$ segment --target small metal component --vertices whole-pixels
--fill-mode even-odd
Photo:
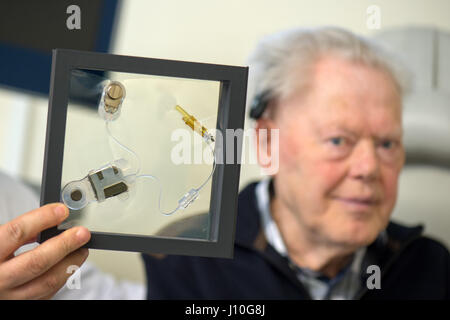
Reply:
[[[71,210],[80,210],[90,203],[95,201],[102,202],[109,198],[117,196],[121,199],[124,199],[128,197],[129,186],[124,177],[121,169],[117,165],[109,164],[97,170],[93,170],[83,179],[70,182],[62,189],[62,200]]]
[[[108,198],[116,196],[125,192],[129,190],[128,189],[127,185],[123,182],[120,182],[118,183],[105,188],[104,189],[105,198]]]
[[[112,114],[116,113],[118,110],[122,102],[125,95],[125,91],[123,86],[120,82],[114,81],[113,81],[107,85],[105,89],[105,93],[103,97],[104,101],[104,107],[106,112]]]
[[[78,189],[76,189],[71,192],[71,199],[74,201],[79,201],[81,200],[83,195],[82,196],[82,192]]]
[[[184,110],[181,106],[177,105],[176,104],[175,109],[183,116],[182,119],[185,123],[187,125],[194,131],[201,135],[204,138],[213,142],[214,142],[214,137],[210,134],[208,132],[207,128],[201,125],[199,121],[192,115],[191,115]]]
[[[108,166],[97,171],[89,173],[88,178],[94,191],[96,199],[100,202],[106,199],[123,193],[128,191],[128,187],[123,181],[123,176],[121,171],[115,166]]]

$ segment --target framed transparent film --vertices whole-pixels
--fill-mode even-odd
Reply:
[[[57,49],[53,51],[51,82],[41,198],[41,205],[54,202],[64,202],[70,209],[69,217],[58,226],[41,232],[39,241],[44,241],[73,226],[83,225],[91,231],[91,240],[86,246],[90,248],[157,253],[222,257],[232,257],[239,181],[241,139],[230,133],[243,128],[244,120],[248,68],[241,67],[125,56],[69,50]]]

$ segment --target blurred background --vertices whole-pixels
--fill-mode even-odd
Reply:
[[[225,1],[207,0],[154,0],[44,1],[2,0],[0,9],[4,14],[0,24],[0,171],[26,183],[39,195],[43,164],[52,48],[67,48],[107,52],[117,54],[244,66],[250,52],[262,36],[288,28],[306,26],[336,25],[375,39],[396,52],[415,75],[413,92],[405,102],[405,127],[408,162],[401,176],[398,202],[392,218],[411,225],[419,223],[425,224],[427,234],[450,245],[450,63],[450,0],[317,0],[313,1],[299,0],[229,0]],[[139,254],[122,252],[91,250],[89,260],[105,271],[112,273],[119,278],[142,282],[145,278]],[[255,164],[242,164],[240,186],[262,177],[259,168]],[[73,4],[78,5],[81,14],[80,29],[69,29],[67,23],[73,12],[66,9]],[[78,117],[83,118],[85,111],[80,107]],[[76,26],[77,21],[71,21],[70,27]],[[246,128],[253,124],[246,119]]]

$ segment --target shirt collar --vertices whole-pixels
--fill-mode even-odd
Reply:
[[[267,241],[278,253],[284,257],[287,257],[287,250],[284,242],[282,238],[279,230],[275,222],[272,218],[270,211],[270,197],[269,186],[271,182],[271,178],[268,177],[264,179],[257,185],[255,190],[258,210],[260,215],[261,223]]]

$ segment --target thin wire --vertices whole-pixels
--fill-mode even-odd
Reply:
[[[138,168],[135,174],[136,176],[140,172],[141,166],[141,164],[139,156],[132,150],[124,145],[120,142],[112,135],[110,130],[109,127],[109,121],[105,121],[105,126],[108,134],[110,138],[112,138],[116,144],[120,146],[120,147],[134,156],[137,161],[138,167]]]
[[[128,174],[125,178],[132,176],[136,176],[136,179],[141,178],[149,178],[155,180],[159,183],[160,187],[159,198],[159,209],[160,213],[167,216],[171,215],[177,211],[181,207],[179,205],[173,210],[168,212],[164,212],[161,208],[162,190],[162,185],[159,179],[155,176],[149,174],[137,175],[140,171],[141,167],[140,159],[138,155],[132,150],[124,145],[115,138],[112,134],[109,127],[109,122],[105,120],[105,126],[108,134],[114,141],[118,145],[123,149],[133,155],[137,161],[138,165],[138,168],[135,174]],[[197,188],[193,190],[196,190],[196,192],[200,192],[203,188],[209,181],[215,171],[216,165],[215,157],[215,153],[211,145],[212,145],[211,141],[207,141],[207,145],[209,148],[213,156],[213,168],[207,179]]]
[[[199,191],[208,183],[212,176],[215,171],[216,165],[215,157],[215,153],[211,146],[212,143],[211,142],[207,142],[208,148],[209,146],[211,153],[212,151],[213,159],[213,168],[210,174],[207,179],[203,182],[203,184],[198,187],[197,190]]]
[[[149,178],[157,181],[158,182],[160,187],[159,198],[158,204],[160,213],[167,216],[171,215],[177,211],[180,207],[180,203],[174,210],[168,212],[164,212],[161,208],[162,190],[162,185],[160,180],[155,176],[148,174],[144,174],[136,177],[136,179],[141,178]],[[212,176],[215,170],[216,166],[215,155],[214,151],[211,146],[211,143],[207,143],[213,155],[214,160],[213,164],[213,168],[207,179],[201,184],[199,188],[194,189],[197,193],[200,192],[203,187],[208,183]]]
[[[162,185],[159,179],[155,176],[148,174],[144,174],[136,177],[136,179],[141,178],[149,178],[155,180],[159,183],[160,188],[159,197],[159,205],[158,203],[160,213],[167,216],[171,215],[176,212],[179,208],[180,207],[179,205],[173,210],[168,212],[164,212],[161,208],[162,189]]]

